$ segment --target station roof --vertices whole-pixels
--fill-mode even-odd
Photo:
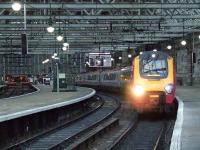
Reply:
[[[56,41],[56,35],[58,34],[59,28],[67,41],[70,45],[70,49],[69,53],[78,52],[87,52],[101,49],[102,50],[124,50],[128,47],[134,48],[138,46],[170,40],[173,38],[180,37],[189,33],[195,32],[199,32],[200,20],[200,4],[199,0],[25,0],[19,1],[22,5],[25,3],[26,9],[25,13],[23,6],[21,10],[17,12],[12,9],[12,0],[0,0],[0,54],[9,53],[11,52],[16,53],[21,53],[21,34],[26,33],[28,37],[28,41],[29,53],[34,54],[40,54],[53,53],[58,48],[62,49],[62,42]],[[47,28],[50,16],[52,18],[55,29],[55,33],[48,33],[46,29]],[[26,18],[24,22],[24,15]],[[24,24],[26,24],[26,30]]]

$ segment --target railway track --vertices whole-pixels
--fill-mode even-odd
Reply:
[[[174,119],[168,118],[157,114],[147,115],[146,116],[142,115],[138,115],[126,101],[123,97],[118,96],[118,98],[122,103],[120,109],[114,116],[119,119],[119,126],[118,126],[110,133],[108,133],[100,137],[92,144],[91,143],[87,149],[88,150],[92,150],[96,149],[101,150],[152,150],[160,149],[164,150],[170,143],[171,135],[169,131],[173,129]]]
[[[165,121],[161,119],[156,120],[142,119],[140,118],[128,128],[127,129],[124,133],[110,148],[110,149],[115,150],[157,150],[158,145],[160,141],[162,134],[164,130],[165,125]]]
[[[22,142],[18,143],[13,146],[8,148],[9,149],[38,149],[42,150],[51,149],[74,149],[83,145],[85,145],[82,143],[87,143],[90,139],[99,133],[108,129],[109,128],[118,124],[118,119],[110,117],[120,106],[120,105],[117,100],[110,97],[103,95],[99,95],[103,97],[104,102],[103,106],[97,109],[91,113],[83,116],[77,120],[66,124],[60,127],[58,127],[53,130],[44,133],[35,137]],[[76,140],[79,139],[79,141]],[[73,142],[76,141],[75,143]]]

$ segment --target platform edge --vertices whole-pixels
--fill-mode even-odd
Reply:
[[[172,137],[171,139],[170,150],[180,150],[181,148],[181,141],[182,127],[184,118],[183,114],[184,104],[182,100],[181,101],[180,97],[176,96],[176,98],[178,102],[178,106],[177,117],[174,127]]]

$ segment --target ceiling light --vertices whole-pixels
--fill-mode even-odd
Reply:
[[[199,34],[199,38],[200,40],[200,36]]]
[[[52,55],[53,60],[56,56]]]
[[[12,9],[15,11],[19,11],[21,8],[21,4],[18,2],[14,2],[12,5]]]
[[[140,55],[144,54],[142,53],[144,52],[140,52]]]
[[[55,28],[53,26],[53,21],[51,17],[51,15],[48,21],[48,24],[47,31],[50,33],[54,32]]]
[[[65,51],[67,50],[67,47],[63,46],[65,47],[62,47],[62,50]]]
[[[111,58],[111,61],[114,61],[114,58]]]
[[[152,54],[152,58],[155,58],[156,56],[156,54]]]
[[[49,26],[48,28],[47,26],[47,31],[50,33],[54,32],[55,28],[53,26]]]
[[[158,51],[156,50],[158,49],[153,49],[154,52]]]
[[[121,60],[123,58],[121,56],[117,59]]]
[[[63,40],[63,36],[62,35],[58,35],[56,38],[58,42],[59,40],[59,42]]]
[[[55,53],[54,52],[53,56],[57,56],[59,54]]]
[[[69,43],[65,42],[63,44],[64,47],[69,47]]]
[[[171,44],[170,46],[169,44],[167,47],[168,50],[171,50],[172,48]]]
[[[49,59],[46,59],[45,61],[46,63],[49,62]]]
[[[188,43],[184,40],[182,40],[181,43],[182,46],[184,46]]]
[[[128,54],[128,58],[131,58],[133,56],[130,54]]]

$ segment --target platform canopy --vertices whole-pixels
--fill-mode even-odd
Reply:
[[[63,34],[64,40],[68,42],[70,46],[70,52],[76,52],[80,51],[89,52],[97,50],[101,47],[101,50],[124,50],[128,47],[134,48],[143,45],[156,43],[164,41],[172,41],[173,38],[186,36],[187,34],[200,31],[200,4],[199,0],[23,0],[19,1],[22,5],[21,10],[15,12],[12,8],[13,1],[9,0],[0,0],[0,54],[9,53],[21,53],[21,34],[26,32],[28,40],[29,53],[34,54],[53,53],[55,49],[59,47],[62,51],[62,43],[55,40],[59,32]],[[48,33],[46,29],[50,23],[50,21],[55,29],[54,33]]]

